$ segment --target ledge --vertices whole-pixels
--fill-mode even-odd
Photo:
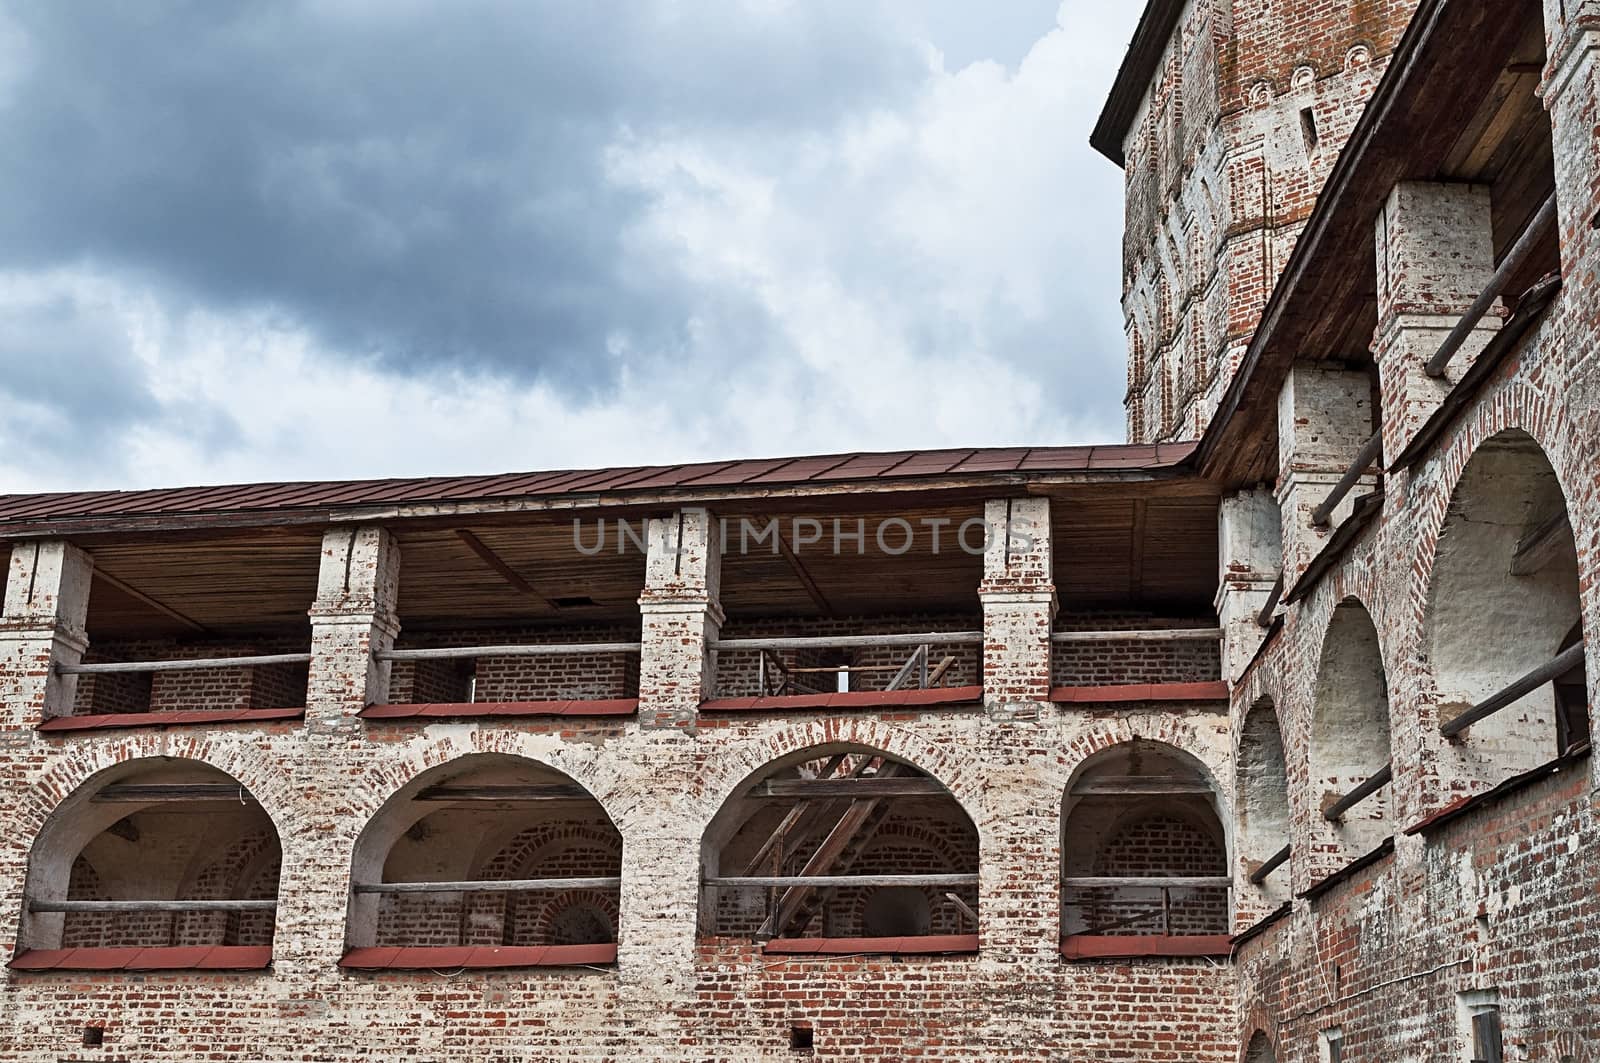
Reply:
[[[1200,702],[1229,701],[1229,688],[1225,682],[1139,684],[1100,686],[1064,686],[1051,688],[1049,700],[1056,703],[1113,703],[1154,701],[1161,702]]]
[[[622,699],[583,699],[512,702],[398,704],[371,705],[357,714],[360,719],[385,720],[556,717],[609,717],[632,716],[637,712],[638,698]]]
[[[14,971],[74,971],[259,970],[271,966],[272,946],[197,946],[191,947],[34,949],[18,953],[7,966]]]
[[[351,949],[338,961],[341,968],[353,970],[439,970],[610,965],[617,961],[617,944],[609,943],[592,945],[419,947],[368,947]]]
[[[1489,790],[1479,794],[1461,798],[1404,830],[1404,834],[1411,836],[1428,833],[1472,812],[1478,808],[1495,803],[1590,757],[1591,745],[1584,744],[1558,758],[1511,778]]]
[[[1072,935],[1062,938],[1060,950],[1063,957],[1068,960],[1212,957],[1232,955],[1231,937],[1224,935],[1145,936]]]
[[[1376,864],[1391,856],[1394,852],[1395,842],[1392,835],[1370,852],[1359,857],[1343,868],[1320,880],[1298,895],[1302,899],[1314,900],[1350,879],[1363,870]]]
[[[981,702],[983,695],[982,686],[877,691],[863,691],[782,696],[718,698],[701,702],[700,711],[709,713],[728,712],[786,712],[801,709],[823,709],[840,710],[891,707],[920,707]]]
[[[37,724],[36,731],[44,733],[55,733],[143,727],[199,726],[298,720],[304,718],[305,707],[287,708],[125,713],[54,717]]]
[[[1292,902],[1286,902],[1245,930],[1231,938],[1231,944],[1236,948],[1260,935],[1289,916],[1293,910]]]
[[[832,956],[885,954],[906,955],[977,954],[979,950],[978,934],[966,935],[935,935],[873,938],[784,938],[768,940],[761,951],[769,955],[811,955]]]

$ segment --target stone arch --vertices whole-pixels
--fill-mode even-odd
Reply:
[[[1392,757],[1389,686],[1381,642],[1371,615],[1358,599],[1348,598],[1335,607],[1324,634],[1316,679],[1309,747],[1310,810],[1313,861],[1318,872],[1329,872],[1374,848],[1393,833],[1391,787],[1380,788],[1332,823],[1323,814],[1329,807],[1390,765]]]
[[[1078,764],[1063,794],[1061,923],[1064,936],[1162,937],[1227,934],[1228,928],[1228,891],[1226,885],[1170,887],[1136,885],[1131,881],[1165,878],[1227,878],[1228,843],[1217,785],[1202,762],[1172,745],[1136,738],[1099,751]]]
[[[251,790],[227,772],[198,760],[161,756],[124,759],[91,774],[62,800],[37,832],[29,858],[25,894],[32,902],[75,901],[276,900],[278,863],[263,867],[254,856],[281,853],[277,827]],[[181,945],[271,944],[273,922],[270,911],[256,911],[246,924],[222,914],[135,909],[107,912],[23,912],[20,942],[22,949],[70,947],[167,947]],[[249,940],[230,939],[230,926],[251,926]]]
[[[1287,759],[1277,708],[1269,695],[1256,700],[1246,714],[1240,730],[1236,763],[1236,805],[1238,812],[1236,839],[1243,875],[1240,880],[1247,883],[1250,874],[1290,844],[1291,817],[1289,808]],[[1267,876],[1257,888],[1268,902],[1275,905],[1290,899],[1290,870],[1287,863]]]
[[[1436,717],[1443,723],[1495,694],[1582,638],[1578,559],[1565,491],[1545,452],[1528,432],[1513,429],[1496,433],[1475,447],[1451,490],[1433,550],[1424,615],[1423,650],[1431,672]],[[1581,665],[1555,684],[1543,686],[1470,728],[1454,745],[1456,769],[1471,782],[1491,785],[1542,763],[1589,738],[1586,679]]]
[[[1249,1040],[1243,1056],[1243,1063],[1277,1063],[1276,1056],[1272,1045],[1265,1032],[1257,1030]]]
[[[702,886],[700,908],[700,930],[707,936],[754,938],[809,936],[861,937],[866,913],[880,889],[904,887],[920,896],[931,914],[925,933],[960,933],[963,910],[977,912],[977,883],[943,884],[891,881],[898,876],[977,875],[980,836],[972,819],[945,781],[897,752],[835,735],[830,741],[790,750],[745,776],[727,796],[702,837],[701,858],[703,878],[862,874],[890,881],[827,888]],[[824,796],[808,796],[807,787],[827,789]],[[810,730],[801,726],[791,740]]]
[[[537,914],[580,895],[603,894],[614,931],[620,886],[608,884],[620,878],[623,842],[620,832],[593,792],[566,773],[539,760],[513,753],[484,752],[458,755],[413,774],[367,822],[354,844],[347,938],[348,946],[450,947],[472,945],[542,945],[554,942],[526,938],[551,924]],[[489,890],[374,893],[356,887],[387,882],[477,883],[527,879],[606,880],[608,885],[572,885],[556,890]],[[528,910],[510,928],[507,921],[524,907]]]

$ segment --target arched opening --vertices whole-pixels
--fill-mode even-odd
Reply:
[[[1336,607],[1325,636],[1318,671],[1310,747],[1313,858],[1319,875],[1333,872],[1375,848],[1393,834],[1388,788],[1391,756],[1388,686],[1377,630],[1365,606],[1351,598]]]
[[[902,760],[862,747],[835,747],[803,751],[767,766],[742,785],[712,821],[702,844],[703,884],[700,919],[703,935],[765,941],[767,951],[809,951],[810,945],[790,945],[797,939],[849,939],[859,942],[852,951],[948,952],[977,950],[977,829],[959,803],[939,781]]]
[[[1276,1063],[1276,1057],[1271,1044],[1265,1033],[1257,1031],[1250,1040],[1244,1056],[1244,1063]]]
[[[509,755],[482,754],[463,757],[421,774],[389,799],[364,830],[355,848],[345,967],[518,966],[613,962],[618,927],[622,839],[600,802],[569,776],[537,762]]]
[[[1429,593],[1426,646],[1434,677],[1438,718],[1444,725],[1556,659],[1562,650],[1581,645],[1578,573],[1575,543],[1564,496],[1550,463],[1533,439],[1521,431],[1508,431],[1484,442],[1468,463],[1453,493],[1439,537]],[[1492,785],[1588,742],[1588,699],[1581,650],[1575,650],[1570,667],[1456,735],[1461,770],[1471,779]]]
[[[250,792],[228,773],[199,762],[165,757],[131,761],[100,773],[64,801],[35,840],[30,856],[18,967],[125,966],[135,954],[139,967],[264,967],[270,962],[281,855],[278,830]]]
[[[1263,698],[1248,711],[1241,729],[1237,756],[1238,848],[1247,880],[1259,888],[1267,902],[1278,905],[1290,897],[1289,871],[1290,821],[1286,759],[1276,708],[1271,699]]]
[[[1096,754],[1079,767],[1066,791],[1063,818],[1061,927],[1064,953],[1074,958],[1228,953],[1229,907],[1228,847],[1215,786],[1202,765],[1184,752],[1158,742],[1137,739]]]

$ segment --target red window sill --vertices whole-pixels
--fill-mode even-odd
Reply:
[[[1113,703],[1143,701],[1174,702],[1199,702],[1226,701],[1230,698],[1227,683],[1219,682],[1194,683],[1133,684],[1106,686],[1065,686],[1052,688],[1049,700],[1058,703]]]
[[[612,943],[595,945],[440,947],[368,947],[351,949],[340,961],[339,966],[346,969],[365,970],[438,970],[607,965],[616,963],[617,945]]]
[[[866,709],[886,707],[918,707],[980,702],[983,694],[981,685],[959,687],[878,691],[866,691],[780,696],[719,698],[702,702],[700,710],[706,712],[786,712],[804,709]]]
[[[272,956],[271,946],[197,946],[189,947],[36,949],[22,951],[7,966],[14,971],[123,971],[194,970],[255,970],[270,967]]]
[[[306,714],[303,707],[284,708],[127,713],[53,717],[38,724],[35,730],[46,733],[55,733],[141,727],[196,726],[300,720]]]
[[[361,711],[358,717],[371,720],[402,720],[451,718],[455,719],[516,717],[608,717],[631,716],[637,712],[638,698],[631,699],[555,700],[519,702],[403,704],[372,705]]]
[[[1197,957],[1225,957],[1231,954],[1232,946],[1229,935],[1145,936],[1074,935],[1063,938],[1061,948],[1062,957],[1071,960]]]
[[[763,952],[770,955],[823,955],[828,956],[878,954],[976,954],[979,950],[979,937],[974,935],[942,935],[872,938],[801,938],[773,939],[765,943]]]

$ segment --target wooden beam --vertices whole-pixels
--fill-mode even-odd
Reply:
[[[104,570],[96,568],[93,573],[94,577],[137,601],[198,633],[206,634],[210,632],[204,625]]]
[[[856,799],[925,796],[950,796],[947,788],[936,779],[929,777],[885,777],[880,775],[855,778],[815,779],[790,779],[772,780],[759,784],[751,791],[750,796],[764,798],[851,798]]]
[[[217,658],[172,659],[156,661],[130,662],[104,662],[80,664],[56,663],[55,668],[58,673],[65,675],[174,672],[239,668],[286,664],[303,664],[311,662],[310,652]]]
[[[1129,593],[1130,601],[1137,602],[1142,599],[1143,591],[1146,529],[1147,521],[1147,502],[1141,498],[1133,501],[1133,509],[1129,564]]]
[[[725,888],[761,888],[786,887],[810,889],[844,887],[873,887],[906,886],[939,887],[976,885],[980,879],[978,873],[955,873],[951,874],[899,874],[760,876],[716,877],[704,879],[704,885]]]
[[[401,649],[384,650],[374,653],[374,658],[381,661],[449,660],[488,657],[558,656],[567,655],[633,653],[642,652],[639,642],[622,643],[542,643]]]
[[[1213,796],[1214,792],[1210,786],[1200,781],[1138,776],[1110,776],[1083,780],[1072,786],[1072,796],[1085,797],[1174,796]]]
[[[1133,641],[1140,642],[1182,641],[1208,641],[1222,638],[1222,628],[1215,627],[1191,628],[1073,631],[1060,631],[1052,633],[1051,640],[1056,643]]]
[[[534,802],[581,799],[593,800],[593,796],[580,785],[569,783],[548,784],[488,785],[464,786],[438,785],[425,788],[416,795],[413,800],[431,802]]]
[[[1514,703],[1545,684],[1561,677],[1585,663],[1584,642],[1578,642],[1564,650],[1552,660],[1528,673],[1485,701],[1467,710],[1440,726],[1441,733],[1448,738],[1454,738],[1473,724]]]
[[[802,800],[789,809],[783,818],[751,859],[747,863],[744,873],[747,877],[760,870],[765,861],[806,813],[810,806],[808,801]],[[846,761],[847,753],[833,754],[818,774],[818,779],[828,779]]]
[[[474,533],[464,528],[457,528],[454,533],[483,561],[517,591],[536,599],[550,612],[558,611],[557,607],[522,576],[518,573]]]
[[[1520,539],[1516,546],[1509,569],[1510,574],[1517,576],[1529,576],[1535,574],[1562,554],[1566,552],[1564,548],[1574,540],[1568,513],[1564,510],[1545,521]]]
[[[258,900],[225,899],[217,900],[52,900],[30,899],[28,906],[31,912],[41,913],[102,912],[150,912],[231,911],[276,910],[278,902],[270,899]]]
[[[1097,877],[1063,877],[1062,887],[1077,889],[1108,888],[1219,888],[1231,887],[1232,879],[1226,876],[1187,876],[1171,877],[1119,876]]]
[[[92,801],[100,803],[143,803],[150,804],[203,801],[225,801],[243,804],[253,804],[255,800],[242,785],[234,783],[204,783],[200,784],[115,784],[107,786],[93,796]]]
[[[1248,877],[1251,883],[1260,886],[1279,867],[1288,862],[1291,855],[1291,847],[1287,844],[1278,851],[1269,857],[1250,873]]]
[[[488,880],[417,882],[358,883],[351,888],[357,894],[394,894],[480,892],[556,892],[572,890],[595,890],[618,889],[622,885],[620,875],[605,877],[511,880]]]
[[[789,545],[780,529],[775,536],[779,552],[802,585],[808,595],[824,617],[835,616],[834,609],[798,556]]]
[[[1334,802],[1324,810],[1323,817],[1330,822],[1339,822],[1350,809],[1393,781],[1392,763],[1384,766],[1349,792]]]
[[[807,636],[788,637],[720,639],[710,643],[708,648],[719,651],[792,650],[865,647],[869,648],[898,646],[983,644],[984,636],[982,631],[962,631],[956,632],[906,633],[871,635]]]

